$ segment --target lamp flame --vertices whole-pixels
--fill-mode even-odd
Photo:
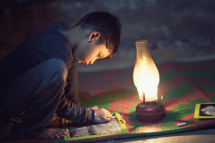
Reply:
[[[144,40],[139,40],[135,42],[136,46],[136,51],[137,49],[136,56],[136,60],[134,69],[133,74],[133,80],[139,94],[140,101],[141,100],[143,100],[143,94],[145,94],[145,101],[149,101],[147,102],[158,100],[157,93],[158,89],[159,79],[160,79],[158,70],[150,54],[148,46],[148,40]]]

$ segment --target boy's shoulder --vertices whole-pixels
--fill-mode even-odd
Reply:
[[[57,22],[56,22],[49,25],[40,31],[39,33],[42,32],[49,30],[57,30],[68,29],[69,28],[67,24],[61,21]]]

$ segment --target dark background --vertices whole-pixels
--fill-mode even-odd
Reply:
[[[110,62],[119,63],[123,64],[128,63],[133,64],[135,57],[135,48],[134,41],[141,39],[148,39],[152,56],[156,63],[192,57],[210,56],[215,54],[215,0],[57,0],[6,0],[1,2],[0,3],[0,52],[0,60],[4,57],[17,46],[30,37],[42,29],[50,24],[61,20],[71,27],[83,16],[88,12],[97,11],[107,11],[117,15],[120,19],[123,26],[122,29],[121,42],[118,54],[105,65],[111,65]],[[95,64],[101,64],[102,60]]]

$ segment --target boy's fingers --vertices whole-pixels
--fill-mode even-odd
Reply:
[[[97,105],[95,106],[94,106],[90,109],[99,109]]]
[[[94,109],[95,114],[96,112],[96,117],[95,122],[100,123],[106,123],[111,121],[112,117],[111,113],[107,110],[103,108],[99,109]]]
[[[108,122],[110,122],[112,118],[113,117],[107,117],[104,119]]]
[[[107,119],[102,120],[107,123],[108,122],[110,122],[110,118],[105,118]]]

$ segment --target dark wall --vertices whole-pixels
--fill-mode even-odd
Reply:
[[[213,38],[215,34],[215,0],[102,0],[77,0],[45,1],[43,2],[35,0],[32,3],[30,0],[26,3],[22,3],[18,4],[8,3],[5,5],[1,5],[0,16],[0,50],[1,48],[0,58],[4,57],[8,52],[37,32],[46,26],[57,21],[62,21],[66,23],[71,27],[86,13],[94,11],[108,11],[118,16],[121,20],[122,26],[123,24],[122,31],[121,42],[133,41],[144,38],[155,39],[170,37],[192,36],[199,35],[204,35],[211,36],[214,42]]]

